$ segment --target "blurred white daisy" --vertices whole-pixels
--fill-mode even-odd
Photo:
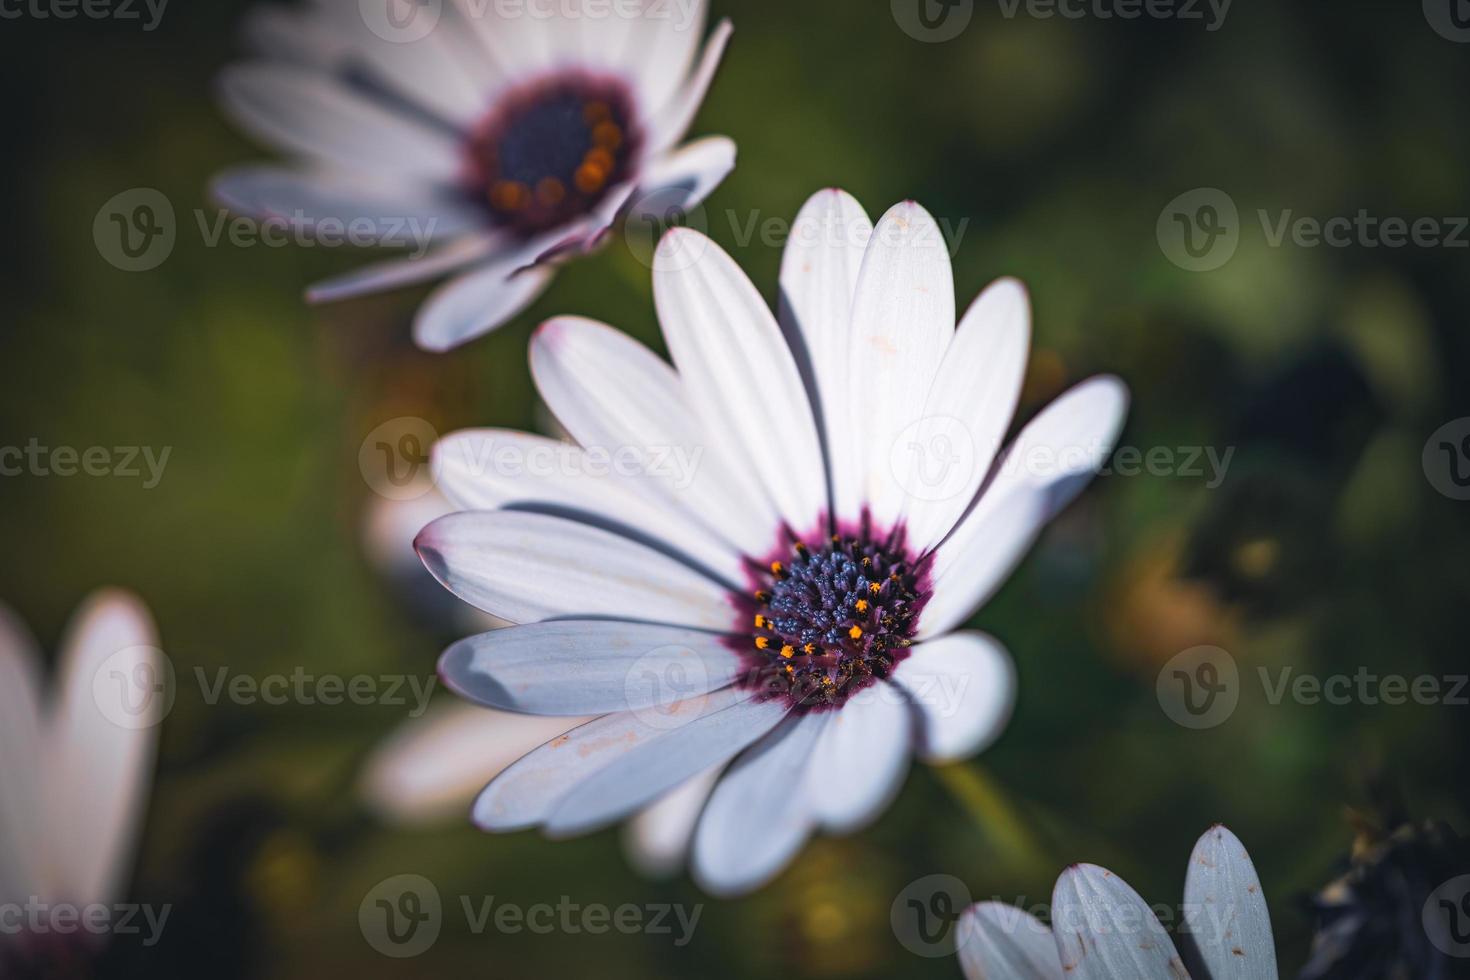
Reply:
[[[434,521],[417,539],[427,568],[460,599],[518,625],[461,641],[446,651],[439,666],[453,690],[488,707],[531,715],[599,717],[551,741],[508,768],[477,798],[473,819],[487,831],[542,827],[551,836],[579,834],[679,798],[681,813],[698,817],[691,844],[695,876],[710,892],[737,893],[759,886],[786,865],[814,830],[850,831],[870,821],[899,789],[911,754],[938,762],[968,756],[995,739],[1008,718],[1014,695],[1013,664],[1000,644],[982,633],[954,632],[1001,585],[1044,526],[1092,478],[1123,424],[1127,389],[1117,379],[1097,378],[1076,387],[1028,423],[1006,453],[999,451],[1018,400],[1029,345],[1029,303],[1015,281],[1002,280],[978,298],[957,330],[949,252],[936,224],[920,206],[895,206],[875,228],[855,200],[838,190],[813,197],[793,229],[781,276],[785,331],[737,264],[712,241],[687,229],[665,235],[654,259],[655,301],[675,368],[615,329],[578,318],[545,323],[532,340],[531,369],[543,399],[578,444],[490,429],[450,435],[435,447],[435,469],[442,489],[463,512]],[[670,820],[660,834],[687,838],[694,819]],[[669,796],[694,779],[713,791]]]
[[[1090,864],[1069,868],[1055,884],[1049,927],[1018,907],[992,902],[975,904],[960,917],[956,935],[962,970],[970,980],[1277,980],[1277,964],[1269,914],[1256,871],[1244,846],[1228,829],[1218,825],[1201,836],[1189,860],[1182,911],[1183,949],[1177,950],[1153,911],[1133,889],[1113,873]]]
[[[119,899],[130,869],[154,767],[158,723],[167,704],[165,697],[140,695],[139,681],[164,677],[152,618],[136,597],[106,590],[90,597],[74,616],[62,646],[51,696],[43,693],[42,664],[28,631],[8,610],[0,606],[0,907],[20,910],[21,916],[7,915],[8,923],[20,922],[20,932],[0,932],[0,975],[69,975],[97,952],[98,934],[77,928],[82,910],[96,905],[110,908]],[[69,928],[57,928],[53,916],[72,915]]]
[[[694,207],[734,168],[735,144],[719,136],[679,146],[707,92],[732,30],[723,21],[700,54],[708,0],[674,4],[644,0],[610,5],[579,0],[512,5],[461,0],[310,0],[303,7],[262,6],[249,24],[248,36],[263,58],[226,70],[220,84],[224,107],[245,131],[295,158],[290,167],[254,166],[227,172],[214,180],[213,194],[225,207],[262,219],[272,218],[318,240],[366,237],[376,243],[426,249],[312,287],[313,301],[331,301],[454,275],[420,308],[414,339],[427,350],[447,350],[504,324],[540,296],[559,264],[603,244],[614,224],[633,207],[662,216]]]

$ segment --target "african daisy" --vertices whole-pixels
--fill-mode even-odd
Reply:
[[[1031,421],[1003,454],[999,451],[1019,398],[1029,341],[1029,302],[1018,283],[1003,279],[982,294],[956,329],[950,256],[933,218],[913,202],[897,205],[875,227],[848,194],[823,191],[800,213],[783,260],[781,324],[734,261],[708,238],[687,229],[668,233],[654,256],[655,302],[674,367],[619,331],[584,319],[549,321],[533,338],[530,364],[540,394],[576,444],[494,429],[454,434],[435,447],[439,484],[461,512],[434,521],[416,541],[425,565],[456,596],[517,626],[462,640],[444,653],[440,673],[457,693],[489,707],[532,715],[598,716],[510,765],[476,800],[473,819],[488,831],[541,827],[552,836],[578,835],[656,805],[692,781],[709,791],[681,801],[697,879],[712,893],[745,892],[777,874],[814,830],[851,831],[873,818],[900,787],[912,752],[931,762],[969,756],[998,736],[1015,694],[1012,662],[994,638],[957,629],[1002,583],[1049,519],[1086,485],[1111,447],[1126,413],[1127,391],[1117,379],[1097,378],[1075,387]]]

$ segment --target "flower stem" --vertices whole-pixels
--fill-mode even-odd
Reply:
[[[984,767],[963,763],[957,763],[933,768],[940,782],[981,831],[997,856],[1019,873],[1045,876],[1055,872],[1029,822]]]

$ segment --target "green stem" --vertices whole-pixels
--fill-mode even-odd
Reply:
[[[940,782],[986,837],[996,855],[1019,873],[1043,875],[1054,872],[1029,822],[1000,786],[982,766],[956,763],[932,769]]]

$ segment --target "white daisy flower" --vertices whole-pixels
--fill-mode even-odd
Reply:
[[[1009,716],[1015,689],[1008,653],[988,635],[954,631],[999,587],[1051,517],[1085,486],[1112,445],[1126,412],[1127,391],[1117,379],[1096,378],[1073,389],[1030,422],[1003,455],[999,450],[1018,400],[1029,341],[1029,302],[1018,283],[1003,279],[980,296],[956,330],[950,256],[935,221],[912,201],[893,208],[875,228],[851,196],[827,190],[808,203],[795,224],[781,274],[784,328],[734,261],[708,238],[684,229],[665,235],[653,262],[657,310],[675,367],[611,327],[572,317],[547,322],[532,339],[531,366],[541,396],[578,445],[495,429],[454,434],[435,446],[436,475],[459,512],[430,524],[416,542],[426,566],[458,597],[517,626],[460,641],[443,654],[440,672],[457,693],[492,708],[534,715],[599,716],[524,757],[493,781],[474,805],[474,821],[492,832],[540,826],[552,837],[586,832],[673,798],[680,812],[653,836],[692,832],[693,872],[712,893],[746,892],[776,875],[815,829],[848,832],[869,822],[898,790],[913,753],[930,762],[968,757],[996,738]],[[667,797],[696,778],[711,792]]]
[[[1218,825],[1205,833],[1193,849],[1186,878],[1181,931],[1189,940],[1182,957],[1152,910],[1135,891],[1113,873],[1090,864],[1068,869],[1055,884],[1051,928],[1021,909],[996,902],[979,903],[963,913],[956,930],[963,974],[970,980],[1187,980],[1276,980],[1278,973],[1269,913],[1256,871],[1244,846],[1228,829]]]
[[[721,136],[679,145],[704,100],[732,30],[722,21],[701,54],[707,0],[671,4],[647,0],[611,5],[574,0],[516,5],[460,0],[425,5],[417,0],[312,0],[302,8],[264,7],[250,23],[249,37],[265,57],[227,70],[220,81],[224,107],[245,131],[297,159],[290,167],[255,166],[224,173],[213,184],[214,196],[228,208],[262,219],[272,218],[319,239],[365,233],[379,244],[414,245],[421,254],[382,263],[311,288],[309,299],[326,302],[454,275],[429,298],[416,317],[414,339],[427,350],[444,351],[503,325],[540,296],[559,264],[602,245],[617,220],[633,208],[661,216],[697,205],[734,169],[735,145]]]
[[[90,959],[96,934],[75,928],[80,918],[70,918],[71,929],[52,928],[52,918],[99,905],[110,908],[119,899],[128,874],[151,781],[156,749],[157,726],[167,702],[161,696],[137,699],[132,671],[161,677],[155,630],[146,608],[132,595],[108,590],[92,596],[73,617],[59,658],[54,695],[43,695],[42,663],[27,629],[0,605],[0,842],[0,908],[20,909],[20,932],[0,932],[0,974],[55,971],[57,976]]]

